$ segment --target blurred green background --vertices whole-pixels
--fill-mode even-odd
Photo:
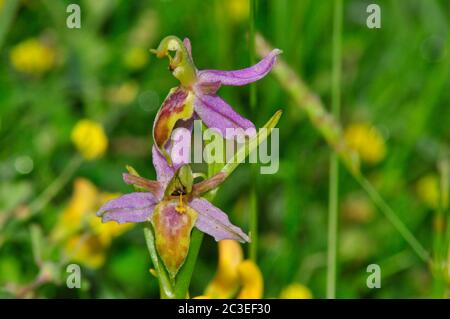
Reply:
[[[151,164],[152,126],[157,110],[170,89],[179,83],[167,70],[167,61],[155,59],[148,51],[167,35],[190,38],[197,68],[236,69],[250,65],[248,40],[249,6],[246,0],[184,1],[176,0],[112,1],[0,0],[0,297],[71,297],[78,298],[130,297],[145,298],[158,297],[157,281],[149,273],[150,263],[140,224],[123,230],[112,229],[109,237],[96,230],[95,209],[111,193],[126,193],[132,190],[120,180],[126,164],[134,166],[143,176],[154,179],[155,173]],[[439,204],[448,194],[445,184],[450,137],[449,25],[450,3],[445,0],[376,1],[381,7],[382,29],[369,29],[366,25],[366,6],[374,1],[344,0],[342,64],[342,124],[349,142],[361,155],[363,172],[441,267],[435,267],[420,260],[345,169],[341,169],[339,197],[339,228],[337,296],[344,298],[399,298],[448,296],[449,208]],[[271,74],[257,83],[257,110],[250,119],[259,127],[279,108],[285,110],[280,122],[280,168],[277,174],[257,176],[257,192],[260,236],[258,264],[264,274],[264,297],[278,297],[283,289],[293,283],[305,285],[317,299],[325,297],[326,273],[329,146],[301,110]],[[333,1],[291,0],[261,0],[256,2],[255,27],[273,46],[283,50],[282,57],[329,108],[331,96]],[[253,182],[250,164],[240,166],[218,193],[214,203],[230,214],[231,220],[245,230],[249,229],[249,195]],[[71,140],[72,128],[83,118],[104,124],[108,141],[107,152],[93,160],[84,160]],[[217,264],[217,245],[211,237],[205,236],[190,290],[192,296],[200,295],[215,273]],[[249,117],[249,87],[223,87],[219,94],[240,113]],[[65,267],[72,260],[82,264],[82,289],[67,289],[65,282],[67,275]],[[382,273],[382,289],[368,289],[366,266],[379,263]],[[81,29],[68,29],[66,8],[71,2],[81,5]],[[71,240],[85,235],[83,253],[76,257],[70,254]]]

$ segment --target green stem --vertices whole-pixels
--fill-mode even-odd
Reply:
[[[155,243],[155,239],[152,228],[150,223],[146,223],[144,229],[144,233],[147,246],[154,268],[158,277],[159,284],[160,288],[160,295],[162,299],[171,299],[175,298],[174,288],[172,286],[171,282],[157,253]]]
[[[256,262],[257,261],[258,233],[258,224],[257,201],[257,196],[255,188],[253,188],[250,194],[250,230],[251,242],[249,248],[249,255],[250,259]]]
[[[249,224],[251,241],[249,245],[249,256],[251,260],[255,262],[257,261],[258,239],[258,218],[257,195],[256,186],[257,176],[256,167],[252,167],[251,174],[254,182],[252,185],[250,192],[250,219]],[[254,64],[256,60],[255,45],[255,22],[256,0],[250,0],[249,30],[249,55],[250,65]],[[256,108],[257,98],[256,83],[250,84],[250,106],[252,117],[254,117]]]
[[[333,152],[330,157],[329,194],[329,210],[328,233],[327,277],[327,298],[335,299],[336,293],[337,252],[338,232],[338,222],[339,180],[339,161],[337,153]],[[340,89],[341,73],[341,52],[342,30],[342,0],[335,1],[333,24],[332,77],[332,113],[336,120],[339,121],[340,113],[340,105],[341,93]]]
[[[175,298],[180,299],[188,297],[189,291],[188,291],[193,273],[204,236],[204,234],[195,228],[192,233],[189,251],[188,255],[183,266],[179,272],[176,278],[176,282],[174,288]]]

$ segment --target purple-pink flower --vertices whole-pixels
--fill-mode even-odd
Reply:
[[[114,221],[121,223],[132,222],[136,223],[150,221],[155,232],[156,245],[158,252],[171,275],[175,276],[187,255],[189,248],[191,230],[194,226],[201,231],[214,237],[216,241],[227,239],[232,239],[244,242],[250,241],[249,237],[238,227],[232,224],[225,213],[200,196],[215,188],[223,182],[226,177],[225,173],[220,173],[199,183],[194,184],[190,167],[185,165],[176,170],[168,164],[163,156],[153,147],[152,153],[154,166],[157,174],[157,181],[149,180],[135,175],[127,174],[122,175],[125,182],[146,191],[127,194],[112,200],[103,205],[97,214],[102,217],[103,222]]]
[[[278,49],[274,49],[263,59],[253,66],[239,70],[230,71],[216,70],[197,70],[193,62],[189,38],[185,38],[183,42],[175,36],[168,36],[162,40],[157,50],[151,50],[160,58],[169,57],[169,68],[174,76],[180,81],[180,85],[172,89],[164,101],[155,119],[153,129],[153,137],[158,150],[170,161],[167,151],[167,147],[173,129],[180,124],[189,126],[193,118],[200,118],[207,127],[214,128],[218,130],[225,139],[226,137],[226,128],[241,128],[245,130],[254,127],[253,123],[239,114],[226,102],[216,94],[222,85],[241,86],[254,82],[264,77],[272,68],[276,61],[276,57],[282,52]],[[170,52],[175,52],[175,56],[171,56]]]

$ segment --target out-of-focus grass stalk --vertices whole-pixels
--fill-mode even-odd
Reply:
[[[447,298],[446,291],[447,283],[446,279],[448,275],[449,267],[447,262],[450,242],[449,237],[449,230],[450,222],[448,214],[450,166],[448,158],[445,153],[444,156],[438,163],[439,181],[439,197],[438,206],[434,217],[433,230],[433,261],[432,268],[434,281],[433,286],[433,293],[436,298]]]
[[[256,60],[255,45],[255,18],[256,0],[250,0],[249,23],[249,59],[250,65],[254,64]],[[252,83],[250,86],[250,107],[253,114],[256,107],[256,83]]]
[[[326,292],[327,298],[334,299],[336,296],[336,283],[337,261],[338,229],[338,214],[339,192],[339,160],[336,152],[332,152],[330,157],[329,178],[329,190],[328,243],[327,266],[327,287]],[[341,84],[341,52],[342,30],[342,0],[337,0],[334,4],[332,50],[332,113],[335,119],[339,122],[340,114]]]
[[[256,189],[257,173],[253,167],[252,169],[253,183],[251,187],[250,194],[250,221],[249,223],[251,243],[249,245],[249,258],[255,262],[257,261],[258,239],[258,209],[257,204],[258,202]],[[250,0],[249,25],[249,55],[250,65],[254,64],[256,60],[255,55],[255,20],[256,0]],[[250,86],[250,106],[252,118],[254,118],[257,100],[256,83],[252,83]]]
[[[282,59],[279,59],[272,72],[280,83],[283,88],[291,97],[299,108],[305,112],[308,118],[319,133],[323,136],[326,141],[334,150],[345,167],[354,177],[368,194],[372,200],[380,210],[407,242],[418,256],[425,262],[429,262],[429,254],[420,243],[399,218],[368,180],[364,177],[360,171],[358,157],[355,152],[348,147],[343,136],[342,128],[333,116],[326,111],[321,101],[297,75]],[[256,51],[260,56],[264,56],[270,52],[271,48],[261,35],[256,35]]]
[[[3,44],[7,33],[16,14],[17,10],[18,10],[20,1],[18,0],[9,0],[4,3],[2,10],[1,8],[0,11],[0,50]]]
[[[28,207],[29,210],[26,215],[17,220],[13,217],[16,212],[15,208],[9,211],[4,219],[2,224],[0,224],[0,230],[8,228],[8,230],[15,230],[14,226],[18,226],[18,224],[22,224],[27,221],[43,209],[59,192],[70,180],[73,175],[83,162],[83,158],[79,155],[76,155],[67,163],[63,170],[42,193],[31,202]],[[11,228],[9,227],[11,223]]]
[[[68,163],[63,170],[58,176],[35,200],[30,203],[30,213],[28,216],[30,217],[38,212],[44,208],[58,193],[67,183],[82,163],[84,159],[79,155],[75,155]]]

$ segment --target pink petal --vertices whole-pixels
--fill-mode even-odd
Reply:
[[[170,166],[169,165],[166,159],[159,151],[155,145],[152,148],[152,155],[153,165],[156,171],[157,176],[157,180],[162,183],[164,187],[167,186],[168,183],[172,178],[175,172],[175,168]]]
[[[235,129],[240,128],[245,129],[255,129],[254,124],[249,120],[243,117],[234,111],[232,107],[219,97],[215,95],[207,95],[197,94],[194,103],[195,113],[198,115],[208,128],[216,128],[221,133],[223,137],[227,138],[226,129],[231,128]]]
[[[102,216],[102,221],[107,222],[113,220],[120,224],[128,222],[134,222],[134,223],[147,221],[150,217],[157,202],[156,198],[151,193],[145,192],[134,192],[109,201],[101,207],[97,214],[98,216]]]
[[[261,61],[254,65],[245,69],[229,71],[215,70],[203,70],[198,72],[198,81],[199,85],[203,85],[206,83],[214,83],[218,82],[225,85],[239,86],[254,82],[260,79],[266,75],[272,68],[276,60],[277,55],[279,55],[282,51],[278,49],[274,49],[263,59]]]
[[[227,214],[226,214],[218,208],[213,205],[205,199],[201,198],[194,198],[188,205],[197,212],[198,216],[195,226],[201,231],[214,237],[216,241],[227,239],[237,240],[241,242],[250,242],[250,238],[238,227],[232,224],[229,220]]]

